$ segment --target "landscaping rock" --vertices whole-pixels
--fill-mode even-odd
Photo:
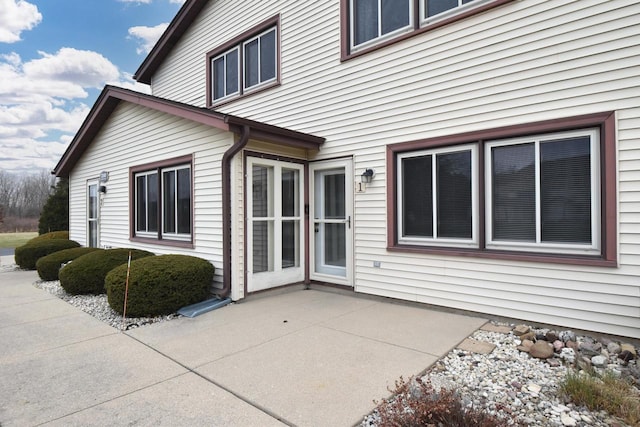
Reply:
[[[530,332],[530,328],[528,326],[524,325],[518,325],[513,329],[513,333],[517,336],[521,336],[529,332]]]
[[[545,341],[539,341],[531,346],[529,350],[529,354],[533,357],[541,359],[548,359],[554,355],[554,350],[552,345]]]

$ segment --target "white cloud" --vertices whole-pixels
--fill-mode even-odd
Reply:
[[[128,31],[129,35],[129,38],[138,39],[139,46],[137,49],[137,54],[144,54],[149,53],[157,41],[168,27],[168,23],[162,23],[153,27],[141,26],[130,27]]]
[[[148,92],[148,87],[142,85],[138,87],[129,74],[122,73],[107,59],[96,52],[79,50],[71,48],[63,48],[55,53],[40,52],[40,58],[24,62],[16,52],[0,56],[0,151],[2,159],[2,169],[18,171],[31,167],[44,167],[51,169],[55,166],[67,145],[89,112],[91,108],[80,100],[88,97],[88,90],[101,89],[106,83],[130,88],[139,91]]]
[[[20,40],[20,35],[22,31],[29,30],[41,22],[42,16],[35,5],[23,0],[0,0],[0,42],[9,43],[13,43]]]

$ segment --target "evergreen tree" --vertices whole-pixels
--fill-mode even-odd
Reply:
[[[53,194],[50,195],[42,210],[39,221],[38,232],[42,234],[53,231],[64,231],[69,229],[69,184],[67,178],[61,178],[56,185]]]

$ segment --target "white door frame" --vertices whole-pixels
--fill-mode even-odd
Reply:
[[[86,245],[89,247],[100,247],[100,191],[99,193],[100,185],[98,180],[87,181],[86,194]],[[95,221],[95,244],[92,244],[91,237],[91,223]],[[91,205],[92,189],[95,193],[93,195],[95,204],[93,207],[93,216],[91,210]]]
[[[293,283],[304,281],[305,261],[304,252],[305,248],[304,193],[305,173],[303,164],[248,156],[246,163],[246,195],[247,217],[246,225],[247,247],[246,267],[247,275],[247,292],[253,292]],[[253,183],[253,165],[268,167],[268,173],[268,206],[269,213],[265,216],[254,216]],[[283,217],[282,194],[282,169],[294,170],[298,171],[296,214]],[[268,247],[268,266],[266,271],[254,272],[254,222],[267,222]],[[297,265],[284,267],[282,254],[283,248],[282,234],[284,221],[298,221],[294,232],[298,235],[296,256]]]
[[[319,281],[353,287],[354,243],[354,219],[353,210],[354,189],[353,162],[351,158],[313,162],[309,164],[309,194],[310,248],[310,279]],[[344,169],[344,217],[333,219],[325,219],[323,211],[319,205],[325,198],[326,194],[317,194],[324,191],[324,185],[320,182],[316,182],[317,176],[322,177],[324,172],[329,172]],[[345,224],[345,263],[344,268],[327,266],[323,263],[324,254],[315,248],[322,245],[322,241],[317,241],[324,233],[323,224]]]

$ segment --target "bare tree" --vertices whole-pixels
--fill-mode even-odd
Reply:
[[[42,169],[34,173],[28,174],[24,173],[19,175],[0,170],[0,204],[4,209],[5,218],[12,216],[31,218],[35,218],[39,217],[42,207],[46,202],[54,187],[55,183],[55,179],[46,169]]]

